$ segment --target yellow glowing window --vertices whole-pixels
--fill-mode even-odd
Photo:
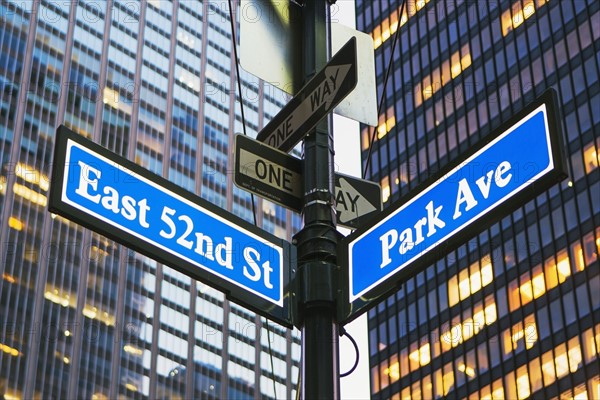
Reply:
[[[382,23],[381,27],[382,31],[381,38],[382,36],[382,41],[386,41],[390,36],[391,35],[390,31],[389,22],[389,18],[386,18]]]
[[[470,286],[469,272],[467,268],[459,273],[459,287],[460,299],[463,300],[470,296],[471,293]]]
[[[460,301],[465,299],[471,295],[477,292],[492,282],[493,278],[493,271],[488,254],[482,258],[484,265],[480,267],[480,261],[473,264],[467,269],[460,271],[459,274],[451,277],[448,282],[448,296],[449,306],[452,307]]]
[[[7,281],[8,282],[13,284],[17,282],[17,280],[14,276],[9,274],[5,272],[2,275],[3,280]]]
[[[441,344],[442,352],[445,352],[478,334],[485,325],[489,325],[496,321],[497,317],[496,305],[493,301],[493,296],[491,295],[486,298],[487,305],[481,312],[481,302],[477,303],[474,307],[475,312],[472,318],[467,318],[462,323],[460,320],[460,316],[455,317],[452,322],[450,329],[444,329],[441,338]]]
[[[389,177],[385,176],[381,181],[382,193],[382,200],[385,204],[389,198],[391,194],[389,181]]]
[[[15,167],[15,175],[27,182],[32,183],[38,186],[43,190],[48,192],[49,186],[49,180],[48,176],[42,173],[38,170],[28,165],[19,162]]]
[[[430,352],[430,347],[429,343],[424,344],[424,345],[410,353],[409,356],[410,360],[414,362],[420,366],[428,365],[431,359]]]
[[[444,395],[448,394],[453,388],[454,384],[454,375],[451,362],[449,363],[444,366],[443,384],[444,386]]]
[[[504,390],[501,379],[497,379],[493,384],[492,400],[501,400],[505,399]]]
[[[19,352],[19,350],[10,346],[0,343],[0,350],[5,353],[15,357],[20,355],[23,354]]]
[[[23,221],[11,216],[8,221],[8,223],[9,227],[18,231],[22,231],[25,225],[24,225]]]
[[[562,250],[559,254],[556,255],[556,258],[552,257],[546,260],[544,269],[545,269],[546,286],[547,290],[549,290],[557,286],[559,283],[563,283],[566,279],[571,273],[569,261],[568,254],[566,250]]]
[[[474,368],[470,367],[463,363],[460,363],[458,366],[458,370],[464,373],[468,376],[470,377],[474,377],[475,376],[475,372]]]
[[[582,357],[580,345],[578,337],[576,336],[568,341],[567,346],[568,344],[568,348],[569,368],[571,373],[577,372],[582,363]]]
[[[373,38],[375,50],[382,45],[382,43],[389,39],[393,33],[397,32],[398,25],[403,26],[408,20],[408,19],[414,15],[424,7],[430,0],[410,0],[407,1],[400,19],[400,24],[398,24],[398,16],[402,7],[398,8],[397,11],[391,13],[390,17],[383,20],[381,24],[375,27],[371,35]]]
[[[47,197],[21,184],[15,183],[13,186],[14,194],[34,204],[44,207],[46,207],[47,203]]]
[[[554,382],[556,378],[556,374],[554,366],[554,361],[553,357],[552,350],[550,350],[545,353],[541,356],[542,368],[542,373],[544,384],[544,386],[549,386]]]
[[[443,61],[441,67],[437,67],[431,72],[431,76],[426,76],[421,83],[417,85],[415,92],[415,106],[419,106],[425,101],[430,98],[446,84],[452,79],[456,78],[458,76],[467,68],[471,65],[470,47],[467,43],[458,51],[453,54],[452,55],[449,60]]]
[[[128,344],[123,347],[124,351],[128,353],[133,355],[140,356],[143,354],[143,350],[139,348]]]
[[[362,131],[362,148],[363,150],[367,150],[369,148],[370,142],[370,132],[369,128],[364,128]]]
[[[119,92],[116,91],[106,86],[103,90],[103,102],[108,105],[115,109],[116,109],[120,108],[118,106],[120,98]]]
[[[566,344],[564,343],[555,348],[555,357],[554,362],[555,360],[556,377],[561,378],[569,373],[569,365],[568,358],[566,350]]]
[[[504,353],[508,355],[511,351],[518,350],[520,344],[523,343],[525,348],[528,349],[532,348],[538,340],[537,330],[533,314],[525,318],[524,322],[519,322],[512,326],[510,330],[507,329],[504,333],[503,339],[504,347]]]
[[[389,367],[383,369],[383,375],[388,376],[392,383],[400,379],[400,364],[399,366],[397,355],[394,354],[390,359],[389,363]],[[382,379],[383,382],[386,379]]]
[[[529,383],[529,377],[527,371],[527,365],[523,365],[523,366],[517,369],[517,379],[516,377],[517,393],[518,399],[525,399],[529,397],[531,393]]]
[[[593,142],[587,146],[583,150],[585,169],[586,173],[588,174],[599,167],[600,163],[600,155],[595,146]]]
[[[600,346],[600,324],[597,324],[595,328],[597,333],[594,336],[594,329],[592,328],[587,329],[583,334],[583,351],[586,364],[597,358],[599,352]]]
[[[501,18],[502,35],[505,36],[520,25],[534,14],[537,8],[538,9],[548,1],[546,0],[517,0],[511,8],[502,13]]]

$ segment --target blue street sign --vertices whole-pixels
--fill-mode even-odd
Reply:
[[[50,204],[50,210],[72,219],[191,276],[226,292],[235,300],[281,322],[290,323],[285,296],[289,279],[290,245],[275,237],[254,228],[250,224],[126,160],[63,127],[59,127]]]
[[[363,229],[348,237],[343,245],[348,271],[348,297],[351,314],[377,297],[376,293],[384,285],[384,291],[396,286],[399,281],[413,276],[428,264],[418,261],[425,257],[427,261],[444,256],[449,249],[449,244],[459,244],[484,228],[483,223],[499,218],[551,184],[564,177],[559,139],[554,122],[554,97],[549,93],[539,102],[531,106],[507,127],[503,127],[491,135],[486,144],[439,176],[428,182],[408,199],[402,199],[383,216]]]

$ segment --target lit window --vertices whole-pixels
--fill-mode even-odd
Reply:
[[[459,371],[464,373],[469,377],[473,377],[475,376],[475,372],[474,368],[470,367],[463,363],[462,363],[458,365],[458,369]]]
[[[582,364],[582,357],[580,345],[578,337],[574,337],[568,341],[568,348],[569,368],[571,373],[576,372]]]
[[[473,308],[474,313],[472,318],[467,318],[461,324],[460,315],[452,319],[451,329],[442,329],[441,344],[442,352],[446,352],[453,347],[455,347],[474,336],[478,334],[485,325],[489,325],[496,321],[497,317],[496,305],[493,299],[493,295],[486,297],[486,307],[481,311],[481,302],[477,303]]]
[[[534,315],[530,314],[523,322],[519,322],[512,326],[512,328],[504,331],[503,339],[504,351],[504,355],[508,354],[512,351],[519,352],[525,348],[530,349],[534,346],[538,339],[537,329]],[[520,347],[522,343],[523,347]]]
[[[551,349],[545,353],[541,357],[544,386],[548,386],[552,384],[556,379],[556,375],[554,365],[554,361]]]
[[[103,91],[103,102],[108,105],[115,109],[118,109],[118,107],[120,96],[118,92],[108,87],[105,87]]]
[[[390,177],[386,176],[381,180],[382,194],[382,200],[384,203],[388,201],[391,193],[390,189],[389,178]]]
[[[479,291],[483,287],[487,286],[493,279],[493,272],[491,263],[489,261],[489,256],[487,255],[481,258],[486,261],[480,270],[480,263],[479,261],[473,264],[467,269],[460,271],[460,273],[451,277],[448,282],[448,294],[449,306],[452,307],[460,301]]]
[[[370,142],[370,129],[367,127],[362,130],[362,148],[363,150],[367,150],[369,148]]]
[[[128,353],[136,356],[140,356],[143,354],[143,350],[130,344],[124,346],[123,350]]]
[[[0,343],[0,351],[15,357],[21,355],[23,354],[21,353],[20,353],[18,349],[11,347],[2,343]]]
[[[429,364],[430,360],[431,360],[430,355],[430,347],[429,343],[426,343],[416,350],[415,350],[409,354],[409,359],[415,363],[419,366],[423,366]],[[412,367],[412,362],[411,365]]]
[[[527,371],[527,365],[523,365],[523,366],[517,369],[517,376],[516,380],[517,390],[518,399],[525,399],[529,397],[531,393],[529,383],[529,377]]]
[[[47,203],[47,197],[21,184],[15,183],[13,187],[14,194],[30,202],[43,207],[46,207]]]
[[[600,238],[595,240],[593,231],[584,236],[583,241],[583,248],[581,245],[579,241],[578,241],[571,246],[571,253],[574,260],[574,272],[583,271],[586,267],[591,265],[597,261],[598,257],[598,253],[600,253]],[[596,235],[600,236],[600,226],[596,231]]]
[[[379,47],[397,31],[398,27],[398,15],[403,7],[401,7],[396,11],[391,13],[390,17],[385,19],[381,24],[375,27],[371,35],[373,38],[375,49]],[[423,8],[430,0],[417,0],[415,1],[408,1],[404,8],[402,16],[400,20],[400,26],[404,25],[408,20],[411,17]]]
[[[43,191],[48,191],[49,187],[49,180],[48,176],[42,173],[38,170],[28,165],[18,162],[15,167],[15,175],[27,182],[32,183],[40,187]]]
[[[504,392],[504,388],[502,384],[502,380],[498,378],[492,385],[492,400],[498,400],[505,399]]]
[[[18,231],[22,231],[25,225],[24,226],[24,222],[15,217],[11,216],[8,221],[8,225],[9,227]]]
[[[444,390],[444,395],[448,394],[452,389],[454,385],[454,375],[452,366],[451,362],[444,366],[443,384]]]
[[[490,325],[493,323],[497,320],[497,310],[496,305],[493,301],[493,295],[491,295],[486,298],[486,306],[484,310],[485,315],[485,319],[486,325]]]
[[[592,328],[587,329],[583,334],[583,350],[585,358],[585,362],[588,363],[597,358],[599,352],[600,344],[600,323],[596,327],[597,334],[595,336]]]
[[[567,276],[571,274],[568,255],[566,250],[563,250],[557,254],[556,257],[551,257],[546,260],[544,268],[545,270],[546,285],[547,291],[555,287],[560,283],[564,282]]]
[[[17,279],[12,275],[5,272],[2,275],[3,280],[4,280],[12,284],[16,283],[17,281]]]
[[[569,373],[569,365],[568,358],[566,350],[566,344],[564,343],[555,348],[555,359],[556,377],[561,378]]]
[[[529,381],[531,385],[531,392],[534,393],[539,390],[543,387],[542,374],[540,364],[540,359],[541,358],[537,357],[529,362]]]
[[[472,64],[469,44],[465,44],[460,50],[453,53],[449,60],[443,61],[441,67],[438,67],[431,71],[431,75],[427,75],[422,82],[417,85],[415,91],[415,106],[419,106],[425,101],[430,98],[439,90],[451,80],[458,76],[467,68]]]
[[[517,0],[513,5],[511,9],[506,10],[501,16],[502,35],[505,36],[513,30],[520,26],[523,22],[534,14],[536,10],[547,2],[547,0],[525,0]]]
[[[600,155],[596,149],[594,143],[590,143],[589,145],[585,147],[583,152],[584,156],[585,171],[588,174],[599,167],[600,161]]]

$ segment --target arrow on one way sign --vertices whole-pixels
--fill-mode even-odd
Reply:
[[[343,226],[350,228],[356,228],[360,226],[363,221],[372,215],[382,210],[381,186],[371,181],[364,180],[349,176],[336,173],[335,177],[336,179],[335,185],[337,218],[337,224]]]
[[[351,38],[333,57],[326,66],[309,81],[298,93],[258,134],[257,140],[285,152],[290,152],[303,137],[342,100],[353,90],[357,82],[356,55],[356,38]]]

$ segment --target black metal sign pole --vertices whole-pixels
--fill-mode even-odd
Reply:
[[[303,215],[304,227],[294,238],[298,248],[299,308],[300,326],[302,330],[302,379],[301,396],[305,399],[339,399],[338,325],[336,319],[335,295],[336,291],[337,260],[336,253],[338,234],[335,227],[335,213],[333,143],[333,133],[328,126],[327,117],[307,136],[304,142],[304,152],[305,166],[304,176],[305,190]],[[302,10],[303,70],[305,83],[326,64],[329,43],[328,26],[329,5],[326,0],[307,0]]]

